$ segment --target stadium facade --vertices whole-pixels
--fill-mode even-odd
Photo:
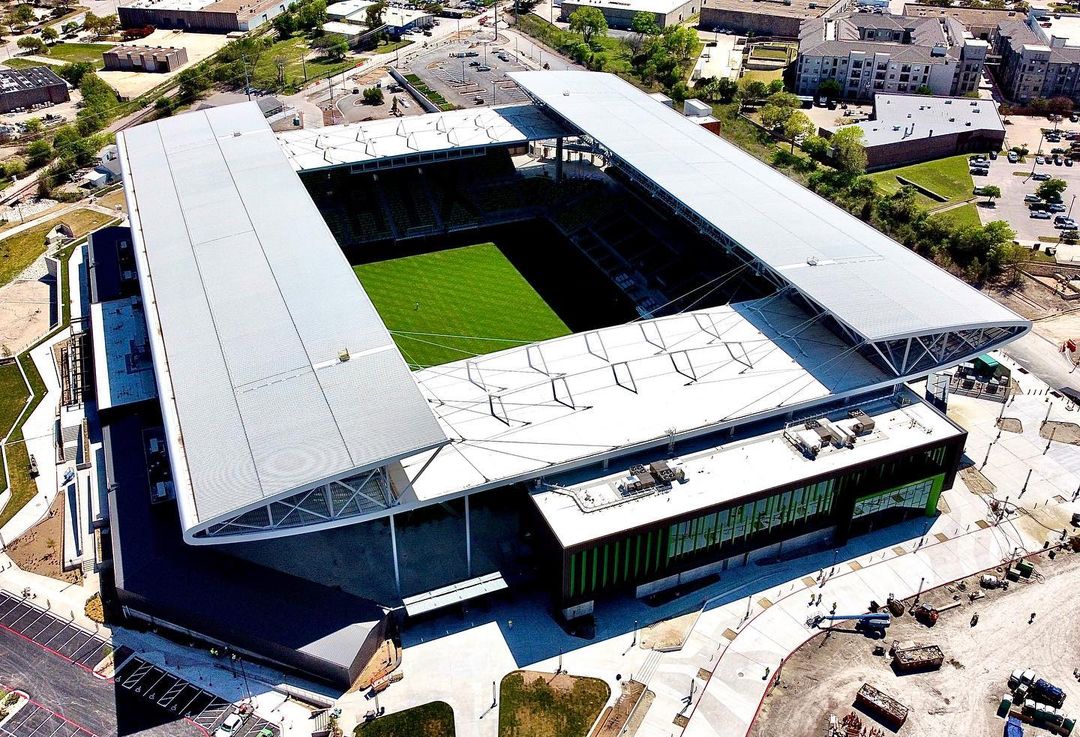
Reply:
[[[394,582],[402,595],[396,520],[411,512],[462,501],[469,575],[424,598],[423,611],[506,587],[498,573],[473,576],[469,498],[510,487],[527,489],[530,506],[546,532],[540,545],[561,561],[556,596],[566,618],[589,614],[598,593],[622,588],[643,596],[795,547],[833,542],[907,516],[934,513],[940,493],[952,485],[966,434],[904,384],[1001,346],[1029,330],[1029,323],[872,228],[612,75],[570,72],[531,72],[512,75],[533,101],[528,105],[438,114],[274,135],[253,103],[203,110],[137,127],[118,135],[131,228],[131,246],[153,362],[161,436],[167,449],[181,545],[163,554],[389,522]],[[554,137],[559,152],[567,136],[603,155],[610,169],[715,246],[716,252],[773,285],[770,296],[615,325],[411,372],[300,178],[462,160]],[[127,591],[121,575],[116,588],[129,614],[154,610],[153,596]],[[136,494],[112,479],[112,495]]]

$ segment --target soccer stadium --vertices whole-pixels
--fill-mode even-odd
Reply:
[[[1031,328],[1025,320],[617,77],[588,72],[524,72],[513,75],[530,102],[274,134],[253,103],[210,108],[146,124],[118,134],[131,227],[98,232],[91,243],[93,314],[105,321],[94,346],[105,448],[117,608],[126,613],[343,685],[355,677],[387,627],[489,597],[543,590],[565,622],[603,616],[602,596],[649,597],[772,556],[816,550],[902,519],[936,513],[939,494],[952,486],[967,434],[906,384],[1001,346]],[[222,602],[259,602],[239,620]]]

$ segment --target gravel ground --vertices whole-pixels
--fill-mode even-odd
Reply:
[[[1080,602],[1075,583],[1080,566],[1080,555],[1061,553],[1054,562],[1044,557],[1033,561],[1046,578],[1011,585],[1007,592],[990,591],[984,599],[969,604],[967,593],[978,590],[977,576],[966,580],[967,592],[949,586],[923,594],[923,601],[940,606],[960,594],[963,606],[942,614],[936,626],[928,629],[906,614],[894,621],[884,640],[873,640],[852,631],[816,636],[793,655],[781,672],[779,685],[768,695],[750,733],[751,737],[818,737],[823,734],[830,712],[840,717],[853,710],[854,693],[867,681],[910,707],[911,712],[899,735],[1001,735],[1004,723],[995,713],[1009,673],[1017,667],[1029,667],[1066,691],[1065,713],[1073,716],[1080,707],[1080,685],[1072,675],[1080,660],[1075,645],[1080,634],[1080,618],[1073,616],[1073,602]],[[887,657],[873,655],[874,645],[908,640],[941,646],[946,663],[936,672],[899,676],[894,673]],[[978,626],[970,626],[971,614],[979,613]],[[879,726],[863,714],[863,724]],[[1038,613],[1033,624],[1028,623],[1030,613]]]

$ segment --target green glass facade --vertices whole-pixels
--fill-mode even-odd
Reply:
[[[854,525],[870,525],[884,513],[901,516],[920,513],[933,514],[941,491],[951,485],[963,446],[964,436],[938,445],[904,453],[840,471],[830,477],[810,479],[792,488],[775,489],[703,510],[692,517],[658,521],[623,534],[565,550],[562,589],[563,602],[587,601],[598,593],[650,581],[835,525],[838,537],[844,540]]]

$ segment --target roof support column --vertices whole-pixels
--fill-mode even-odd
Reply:
[[[392,551],[393,563],[396,590],[399,597],[401,596],[400,574],[399,567],[395,523],[393,514],[389,515]]]
[[[564,140],[563,136],[556,139],[556,159],[555,180],[557,183],[563,181],[563,165],[564,147],[563,149]]]
[[[465,510],[465,527],[466,547],[467,569],[467,575],[470,579],[472,576],[471,534],[470,511],[470,499],[467,494],[464,498]]]

